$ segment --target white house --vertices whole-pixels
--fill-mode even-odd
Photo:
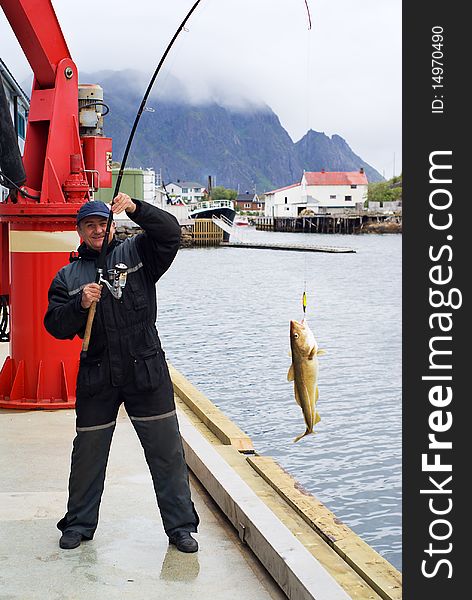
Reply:
[[[26,134],[26,127],[29,108],[29,98],[21,88],[3,61],[0,58],[0,77],[2,80],[7,101],[9,105],[12,119],[18,136],[18,144],[21,154],[23,154]],[[9,192],[7,188],[0,186],[0,201],[5,200]]]
[[[181,224],[188,220],[189,210],[188,206],[182,202],[182,200],[170,196],[168,185],[165,187],[161,184],[155,186],[155,205],[174,215]]]
[[[204,186],[197,182],[176,180],[176,182],[171,182],[166,185],[167,192],[171,198],[179,199],[188,204],[194,204],[203,200],[205,192]]]
[[[182,188],[180,184],[181,183],[174,182],[170,182],[166,184],[166,188],[167,192],[172,199],[175,200],[181,200],[182,196]]]
[[[265,193],[265,216],[277,217],[284,216],[292,216],[293,211],[293,207],[300,205],[301,201],[301,184],[297,183]]]
[[[317,213],[335,212],[347,208],[354,208],[359,204],[363,204],[367,198],[368,180],[362,168],[358,171],[350,172],[331,172],[323,170],[319,172],[304,172],[300,183],[295,184],[266,193],[266,206],[265,215],[277,217],[298,217],[303,211]]]

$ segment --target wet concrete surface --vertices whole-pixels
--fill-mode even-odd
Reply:
[[[198,482],[192,477],[192,494],[201,522],[196,538],[201,550],[194,554],[183,554],[169,544],[161,523],[150,476],[139,441],[124,411],[120,413],[112,445],[104,494],[100,512],[100,523],[94,539],[73,550],[62,550],[57,546],[60,534],[55,524],[64,514],[67,498],[66,494],[72,443],[75,432],[74,410],[48,411],[18,411],[0,410],[0,599],[82,600],[145,599],[164,598],[168,599],[207,598],[214,600],[228,600],[238,596],[247,600],[286,598],[254,556],[239,540],[235,531]]]

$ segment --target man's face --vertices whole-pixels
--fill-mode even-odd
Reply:
[[[85,244],[91,249],[99,252],[101,249],[106,230],[107,222],[106,218],[99,216],[90,216],[81,220],[77,226],[77,232]],[[108,241],[111,242],[115,231],[115,224],[112,222]]]

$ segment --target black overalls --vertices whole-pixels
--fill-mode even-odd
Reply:
[[[58,524],[60,531],[74,530],[91,540],[97,527],[99,507],[104,485],[106,466],[119,407],[123,403],[141,442],[151,474],[165,531],[169,536],[178,529],[196,533],[199,519],[191,499],[186,465],[175,410],[173,388],[155,325],[157,313],[155,284],[171,264],[178,250],[180,239],[180,226],[172,214],[135,199],[137,210],[130,216],[145,232],[124,241],[113,240],[107,252],[107,270],[120,263],[128,266],[127,283],[120,300],[114,299],[105,285],[98,304],[86,359],[81,360],[76,386],[76,437],[73,444],[67,513]],[[81,244],[77,258],[58,272],[50,287],[48,308],[44,321],[49,333],[58,339],[71,339],[76,335],[83,338],[88,311],[81,308],[81,289],[95,280],[97,253]]]

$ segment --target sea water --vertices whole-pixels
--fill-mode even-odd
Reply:
[[[272,457],[361,537],[397,568],[401,566],[401,235],[331,235],[247,231],[246,241],[269,241],[302,245],[351,247],[356,253],[327,253],[235,248],[196,248],[180,250],[172,266],[158,284],[159,306],[158,328],[168,360],[206,395],[252,439],[257,452]],[[327,353],[319,359],[319,397],[317,408],[322,420],[316,426],[316,435],[311,435],[294,444],[292,439],[306,430],[302,412],[294,400],[293,383],[287,382],[287,373],[291,360],[289,356],[289,320],[303,318],[302,297],[305,288],[307,293],[306,318],[320,345]]]

